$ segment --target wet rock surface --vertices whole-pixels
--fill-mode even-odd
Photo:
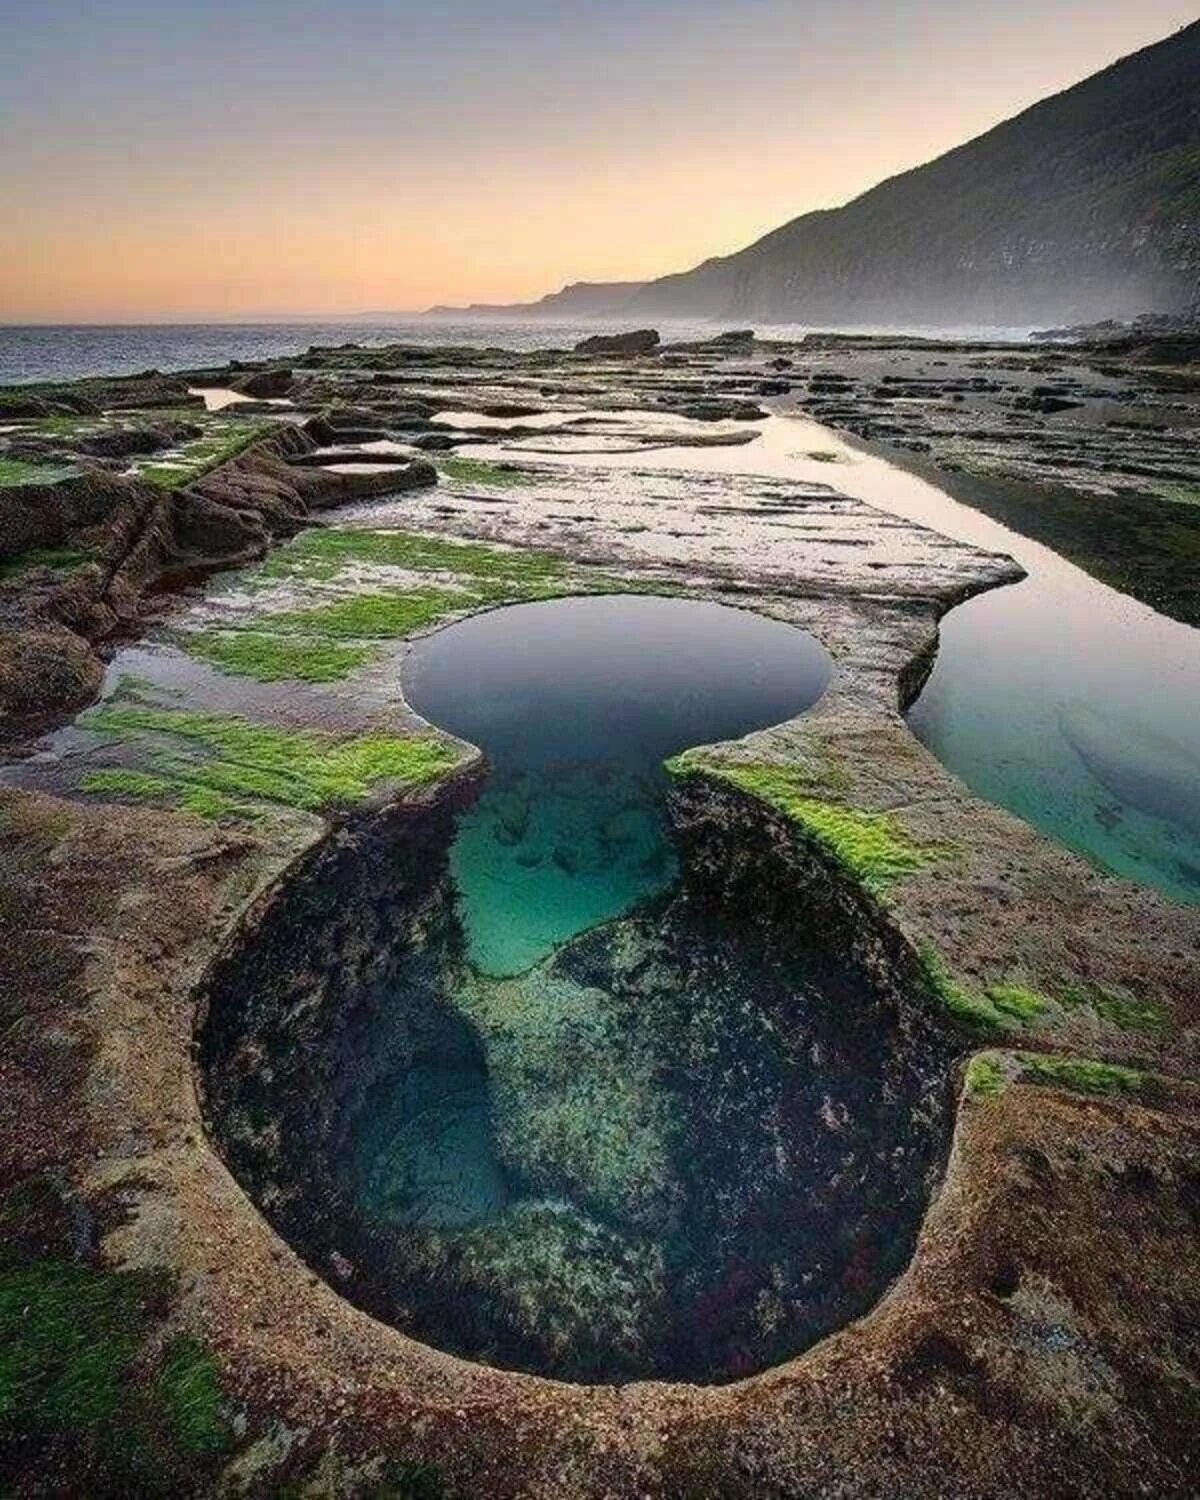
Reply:
[[[1178,619],[1197,624],[1197,597],[1192,578],[1200,544],[1195,498],[1200,494],[1200,349],[1181,350],[1170,336],[1138,339],[1020,346],[970,346],[871,339],[812,338],[805,343],[807,392],[799,398],[812,414],[937,481],[957,498],[1056,550],[1105,582]]]
[[[898,711],[929,669],[938,617],[959,600],[1018,575],[1012,564],[879,512],[826,488],[727,474],[618,473],[577,450],[565,469],[525,445],[611,441],[650,454],[691,435],[695,403],[794,403],[951,476],[995,464],[1032,516],[1063,515],[1058,488],[1091,504],[1123,539],[1105,554],[1073,541],[1082,565],[1136,579],[1161,540],[1131,523],[1144,502],[1171,509],[1171,556],[1186,555],[1195,399],[1190,368],[1098,352],[810,342],[785,349],[738,340],[641,357],[320,348],[287,363],[295,379],[265,438],[169,487],[65,446],[76,472],[4,489],[11,691],[59,722],[99,690],[101,704],[3,771],[0,804],[4,889],[0,1162],[6,1307],[16,1306],[24,1400],[3,1441],[3,1475],[15,1493],[273,1493],[314,1484],[347,1497],[421,1482],[448,1496],[733,1496],[1189,1493],[1199,1287],[1195,1272],[1197,912],[1107,877],[963,788],[909,734]],[[442,1003],[443,975],[462,963],[438,856],[475,773],[471,752],[417,721],[396,686],[412,633],[499,604],[618,588],[734,601],[813,631],[836,662],[829,692],[804,719],[680,758],[671,803],[684,880],[679,894],[560,952],[528,981],[591,1025],[513,1037],[506,985],[475,985],[466,1011]],[[400,1124],[449,1099],[448,1160],[479,1133],[479,1068],[504,1100],[494,1162],[476,1161],[466,1202],[499,1204],[516,1158],[545,1197],[573,1183],[590,1214],[659,1233],[681,1209],[763,1230],[743,1280],[670,1279],[705,1316],[666,1318],[629,1255],[621,1285],[560,1283],[527,1253],[457,1256],[458,1287],[486,1284],[472,1346],[526,1372],[459,1357],[429,1296],[438,1275],[396,1285],[381,1234],[344,1214],[346,1123],[364,1111],[386,1122],[377,1086],[397,1065]],[[227,392],[246,369],[22,390],[3,411],[6,446],[51,419],[154,428],[148,408],[180,405],[203,427],[240,420]],[[76,1349],[102,1352],[108,1427],[82,1427],[51,1398]],[[584,1044],[625,1136],[551,1129],[554,1101],[572,1101]],[[369,453],[464,429],[487,430],[492,456],[445,451],[413,463],[411,493]],[[231,562],[247,568],[165,608],[147,634],[144,597]],[[592,1377],[680,1374],[735,1383],[564,1384],[527,1370]],[[817,1181],[846,1240],[832,1244],[790,1185]],[[718,1163],[691,1129],[718,1108],[733,1123],[717,1140],[746,1159]],[[99,683],[88,641],[116,638],[109,610],[129,635]],[[61,1325],[64,1296],[81,1335],[46,1349],[29,1328]],[[808,1302],[791,1279],[803,1255],[830,1273]],[[662,1078],[656,1061],[691,1049],[693,1087]],[[411,1182],[383,1176],[359,1162],[385,1205],[405,1200]],[[100,563],[35,555],[87,541],[98,527]],[[359,497],[377,501],[304,531],[311,510]],[[343,445],[359,474],[294,462]],[[68,679],[52,681],[53,636],[69,636]],[[550,1214],[529,1243],[545,1250],[565,1221]],[[169,1397],[183,1379],[203,1437]],[[196,1037],[202,1038],[204,1113],[196,1096]],[[1166,434],[1115,425],[1149,413]]]
[[[350,1299],[409,1333],[472,1358],[574,1380],[647,1378],[726,1381],[784,1360],[871,1304],[907,1261],[929,1188],[945,1154],[953,1048],[895,982],[843,963],[791,920],[743,922],[697,881],[640,916],[597,929],[515,979],[492,980],[468,970],[444,866],[445,835],[421,827],[395,845],[357,851],[354,868],[316,868],[277,910],[251,950],[218,972],[209,996],[204,1063],[210,1126],[241,1178],[287,1238]],[[299,953],[327,952],[336,978],[313,994]]]

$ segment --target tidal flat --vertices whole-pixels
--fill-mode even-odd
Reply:
[[[12,1491],[466,1496],[807,1496],[850,1470],[866,1493],[973,1493],[983,1481],[1028,1493],[1186,1493],[1199,1369],[1187,1332],[1200,1321],[1192,1204],[1199,1131],[1194,1035],[1200,1012],[1200,668],[1194,581],[1200,550],[1200,349],[1173,342],[989,344],[821,336],[783,344],[737,332],[674,344],[617,338],[585,351],[340,346],[254,364],[0,388],[0,834],[4,869],[0,1470]]]

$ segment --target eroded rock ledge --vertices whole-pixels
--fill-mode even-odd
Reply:
[[[873,512],[835,495],[730,478],[704,487],[704,514],[688,526],[688,480],[660,474],[555,479],[522,462],[514,471],[444,470],[442,514],[426,504],[296,537],[257,572],[210,590],[113,663],[107,697],[43,758],[8,769],[0,795],[5,941],[0,950],[6,1046],[0,1061],[0,1185],[4,1194],[0,1313],[22,1403],[6,1408],[2,1473],[13,1493],[335,1493],[511,1497],[909,1495],[1188,1494],[1200,1295],[1196,1273],[1198,914],[1104,876],[965,791],[906,732],[897,705],[931,657],[938,616],[954,601],[1015,575],[1009,564],[888,519],[888,569],[869,567]],[[320,873],[334,868],[410,892],[406,923],[431,943],[446,921],[427,863],[476,771],[470,753],[415,720],[395,688],[408,636],[465,612],[556,593],[621,587],[730,599],[812,630],[835,657],[834,683],[811,715],[731,745],[700,747],[675,762],[674,817],[694,912],[735,907],[748,941],[774,946],[801,922],[852,964],[885,1020],[891,1059],[943,1055],[946,1068],[920,1075],[922,1107],[953,1127],[947,1157],[933,1150],[919,1176],[932,1195],[910,1260],[881,1300],[803,1352],[736,1383],[572,1384],[471,1362],[406,1336],[343,1297],[328,1243],[285,1241],[238,1183],[213,1141],[222,1087],[263,1092],[282,1068],[315,1090],[361,1054],[340,997],[379,978],[378,913],[340,911]],[[290,1140],[268,1113],[220,1141],[241,1180],[302,1150],[320,1101]],[[461,359],[413,356],[430,391],[462,393]],[[278,1224],[297,1206],[282,1176],[253,1186]],[[523,548],[504,549],[487,518],[507,494]],[[635,403],[657,376],[605,359],[626,387],[610,399]],[[768,549],[781,503],[814,530]],[[869,544],[832,562],[830,538],[847,527]],[[654,547],[630,517],[672,515]],[[378,870],[383,850],[407,850],[411,867]],[[401,362],[356,376],[363,393]],[[198,1037],[206,1075],[207,1121],[197,1086]],[[273,1049],[272,1031],[312,1050]],[[586,496],[588,543],[576,540]]]

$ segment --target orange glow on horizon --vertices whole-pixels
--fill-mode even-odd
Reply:
[[[62,122],[34,112],[38,127],[0,132],[6,211],[0,223],[0,322],[102,322],[338,315],[421,310],[434,303],[531,301],[570,282],[650,279],[738,249],[801,213],[845,202],[887,176],[922,163],[1169,29],[1166,22],[1116,6],[1101,18],[1093,0],[1059,0],[1056,17],[1018,24],[1007,11],[892,20],[843,39],[841,52],[803,51],[805,16],[767,0],[753,0],[762,26],[728,7],[714,32],[637,55],[637,77],[583,56],[552,71],[518,49],[513,67],[426,73],[423,93],[352,92],[361,58],[349,57],[350,78],[335,76],[338,58],[314,57],[317,93],[274,77],[263,93],[206,94],[192,63],[145,97],[120,82],[99,103],[64,92]],[[210,111],[190,117],[175,90],[200,87]],[[73,63],[85,79],[102,75],[82,53]],[[47,31],[52,65],[67,26]],[[1177,0],[1145,0],[1166,15],[1182,9]],[[568,47],[569,27],[554,42]]]

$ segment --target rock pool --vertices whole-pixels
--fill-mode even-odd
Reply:
[[[737,831],[690,816],[682,843],[661,760],[674,751],[793,718],[819,698],[831,670],[823,649],[796,628],[723,606],[676,599],[618,596],[541,602],[485,613],[419,642],[406,673],[409,697],[427,718],[486,749],[491,768],[476,801],[469,792],[332,842],[213,981],[203,1046],[210,1121],[232,1165],[288,1239],[353,1302],[442,1349],[498,1365],[575,1380],[730,1380],[776,1364],[865,1310],[906,1264],[949,1132],[951,1045],[887,975],[807,924],[803,904],[772,899],[797,878],[759,813]]]
[[[550,601],[489,612],[438,632],[418,643],[406,664],[405,695],[423,717],[484,750],[492,770],[482,796],[460,824],[450,858],[472,965],[493,977],[525,971],[570,937],[665,889],[676,875],[676,859],[665,828],[663,760],[687,747],[730,738],[788,719],[812,705],[829,679],[830,658],[806,633],[743,610],[670,598],[613,596]]]

